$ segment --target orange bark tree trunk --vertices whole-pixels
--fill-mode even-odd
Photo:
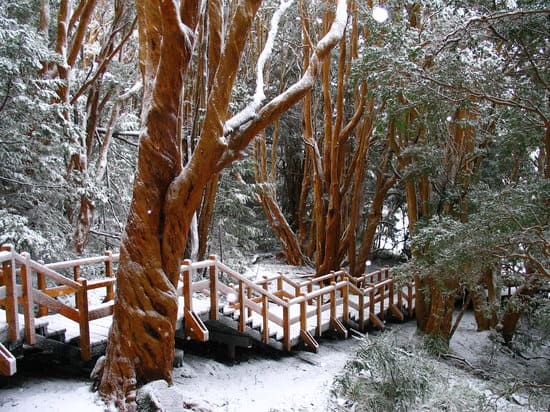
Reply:
[[[430,298],[429,305],[429,315],[423,332],[427,335],[435,338],[442,339],[447,346],[451,337],[452,324],[456,294],[456,290],[458,286],[458,282],[453,279],[442,279],[443,276],[431,276],[424,281],[428,285]]]
[[[139,384],[156,379],[171,381],[171,377],[177,309],[176,287],[180,276],[179,269],[192,218],[201,201],[204,187],[225,167],[239,157],[252,139],[307,93],[313,85],[320,64],[342,37],[347,20],[346,0],[338,0],[335,22],[331,29],[316,47],[309,68],[299,81],[265,104],[254,107],[254,115],[237,123],[234,117],[227,121],[228,107],[242,54],[261,0],[240,0],[230,21],[225,43],[214,78],[198,143],[186,165],[182,167],[182,151],[178,123],[184,78],[191,59],[195,28],[199,19],[199,0],[181,1],[179,9],[175,0],[138,0],[136,4],[139,24],[140,64],[144,83],[143,122],[132,202],[121,247],[114,314],[104,364],[99,369],[99,392],[104,399],[115,402],[120,410],[135,410],[135,390]]]
[[[177,129],[180,99],[185,71],[190,60],[193,40],[191,32],[181,31],[181,18],[173,1],[144,1],[136,3],[139,22],[140,64],[145,87],[143,109],[143,121],[145,126],[140,137],[137,171],[134,183],[132,202],[120,250],[120,261],[117,273],[116,301],[104,366],[101,372],[99,391],[104,399],[114,401],[120,410],[135,410],[135,392],[139,383],[157,379],[164,379],[171,383],[171,369],[173,357],[177,308],[176,283],[168,276],[161,248],[161,238],[163,231],[163,207],[169,186],[181,170],[181,147],[176,138],[179,134]],[[194,16],[191,12],[186,22],[187,26],[193,28]],[[186,6],[198,8],[198,2]]]

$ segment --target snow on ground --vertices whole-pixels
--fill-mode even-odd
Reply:
[[[185,352],[183,366],[173,370],[174,387],[170,388],[158,384],[154,386],[158,397],[168,412],[184,410],[181,406],[183,402],[190,405],[200,405],[206,410],[225,412],[277,412],[309,412],[334,410],[330,402],[330,391],[334,377],[340,373],[345,364],[352,356],[360,343],[358,339],[353,338],[345,340],[327,338],[320,341],[320,349],[318,354],[296,351],[289,355],[272,352],[241,351],[237,353],[240,362],[232,366],[219,362],[204,354]],[[90,392],[90,382],[84,377],[61,377],[63,372],[53,367],[51,371],[45,366],[27,376],[18,376],[0,379],[0,411],[69,411],[92,412],[106,410],[94,394]],[[487,367],[492,374],[520,372],[519,365],[513,365],[510,357],[504,355],[501,350],[495,349],[492,355],[487,352],[493,344],[488,338],[487,332],[476,333],[472,314],[466,314],[451,344],[451,352],[459,358],[465,359],[475,367]],[[461,383],[475,387],[491,396],[492,392],[486,392],[484,378],[474,376],[466,370],[441,361],[438,370],[454,384]],[[399,336],[399,344],[413,347],[418,339],[414,322],[390,326]],[[529,410],[526,406],[526,400],[519,396],[508,402],[503,399],[498,401],[497,411],[518,411]],[[493,367],[487,364],[487,359],[494,360]],[[171,400],[175,400],[176,407],[169,407]]]
[[[273,353],[263,354],[251,353],[248,358],[232,366],[202,356],[185,353],[183,367],[173,369],[174,387],[169,390],[179,394],[181,398],[187,402],[202,404],[213,411],[239,412],[254,411],[327,411],[330,389],[334,375],[340,371],[358,344],[356,339],[340,340],[323,339],[319,353],[295,352],[292,356]],[[10,378],[0,381],[0,411],[73,411],[86,412],[103,411],[104,407],[90,390],[90,382],[82,378],[67,379],[55,377]]]
[[[351,339],[346,341],[334,340],[323,340],[318,354],[303,352],[296,352],[292,355],[270,356],[253,355],[247,360],[233,366],[215,362],[206,362],[201,358],[186,354],[184,367],[174,370],[175,384],[186,400],[204,401],[207,407],[217,411],[270,411],[274,410],[295,411],[320,411],[327,410],[330,391],[334,375],[341,370],[359,342]]]
[[[24,378],[11,378],[12,382],[0,381],[0,411],[28,412],[32,411],[57,412],[68,411],[89,412],[104,411],[104,404],[97,399],[96,395],[90,391],[90,384],[83,379],[71,379],[40,377],[28,377]]]
[[[246,412],[278,411],[297,412],[334,410],[330,406],[330,390],[334,377],[340,373],[345,364],[353,355],[360,342],[355,338],[344,340],[326,338],[320,341],[320,349],[318,354],[296,351],[289,355],[279,353],[246,351],[237,353],[240,363],[232,366],[219,362],[204,354],[185,352],[184,365],[173,372],[174,385],[171,389],[157,383],[154,388],[164,404],[175,399],[176,405],[166,411],[182,411],[182,403],[201,405],[207,410],[229,412],[233,411]],[[91,382],[84,376],[67,375],[68,371],[50,366],[46,363],[27,375],[20,373],[13,377],[0,379],[0,411],[28,412],[33,410],[62,412],[67,411],[89,412],[102,411],[106,408],[89,389]],[[476,368],[488,369],[493,374],[516,372],[511,367],[512,358],[504,353],[489,339],[488,332],[476,332],[473,316],[467,313],[451,342],[451,352]],[[310,273],[309,269],[284,267],[270,262],[262,262],[249,268],[246,275],[252,278],[279,271],[289,275]],[[475,386],[483,391],[483,380],[472,376],[470,372],[444,362],[440,363],[447,376]],[[415,321],[390,327],[400,335],[400,345],[414,347],[419,338],[415,333]],[[501,403],[497,410],[515,411],[522,410],[523,399],[514,399],[517,409]],[[533,366],[526,362],[521,366],[515,359],[514,363],[518,373]],[[534,361],[539,364],[548,360],[539,359]]]

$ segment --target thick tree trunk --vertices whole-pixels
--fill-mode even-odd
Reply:
[[[506,343],[509,344],[512,340],[517,328],[517,325],[522,315],[525,311],[525,306],[532,297],[540,290],[541,284],[541,280],[537,273],[528,274],[524,284],[519,287],[511,298],[513,301],[507,304],[501,320],[502,330],[502,335]]]
[[[480,331],[488,330],[490,327],[490,317],[486,316],[488,315],[487,297],[484,290],[483,285],[479,285],[468,292],[471,294],[472,305],[473,303],[474,314],[477,326],[477,330]]]
[[[179,278],[180,265],[191,220],[200,203],[204,187],[227,165],[237,158],[254,137],[300,99],[311,88],[320,64],[341,37],[347,20],[345,0],[338,0],[336,21],[328,35],[318,44],[312,63],[300,81],[258,110],[255,117],[238,130],[233,129],[224,136],[224,123],[241,56],[261,0],[239,0],[227,36],[227,42],[218,67],[209,99],[199,141],[191,158],[183,170],[178,125],[178,118],[184,74],[190,61],[194,29],[198,20],[200,0],[182,0],[178,11],[175,0],[139,0],[137,4],[140,40],[140,63],[144,80],[143,123],[133,197],[121,247],[114,315],[104,365],[100,372],[100,393],[105,399],[115,401],[120,410],[135,410],[135,389],[137,384],[160,378],[170,381],[177,310],[176,286]]]
[[[371,204],[367,218],[367,221],[358,255],[356,267],[352,274],[357,277],[364,273],[366,266],[366,262],[372,249],[377,228],[382,218],[382,213],[385,199],[389,190],[394,186],[397,181],[397,176],[390,171],[390,166],[392,154],[390,149],[390,145],[386,145],[377,173],[377,177],[374,197]],[[390,121],[388,127],[388,133],[389,139],[393,138],[395,131],[394,122]]]
[[[448,345],[451,335],[452,323],[457,285],[457,282],[451,279],[443,280],[431,277],[425,282],[429,285],[430,295],[429,315],[423,331],[426,335],[442,339]]]
[[[208,241],[208,235],[213,215],[219,179],[219,175],[216,175],[206,187],[203,195],[203,199],[199,217],[198,228],[199,241],[198,260],[204,260],[206,256]]]
[[[496,306],[499,305],[499,300],[496,295],[496,287],[493,277],[493,272],[491,268],[487,268],[484,272],[479,284],[470,291],[473,308],[478,331],[487,330],[495,327],[498,320],[496,312]]]
[[[287,263],[298,266],[304,264],[304,257],[299,244],[297,237],[290,227],[282,212],[279,208],[277,203],[273,198],[273,196],[266,191],[260,189],[259,193],[261,204],[264,210],[266,216],[275,234],[278,238],[280,240]]]
[[[88,241],[91,227],[93,223],[95,211],[95,207],[92,201],[85,195],[80,195],[80,203],[76,225],[76,229],[74,237],[74,246],[75,250],[79,255],[83,253]]]
[[[179,14],[173,1],[166,0],[159,3],[155,1],[138,4],[141,31],[140,44],[155,48],[160,46],[158,68],[154,68],[154,60],[142,61],[145,77],[148,69],[156,72],[155,88],[149,95],[152,101],[145,101],[145,127],[140,138],[137,171],[134,183],[134,193],[120,252],[120,261],[117,276],[116,302],[99,390],[104,399],[113,400],[120,410],[135,410],[135,390],[137,384],[157,379],[164,379],[170,382],[174,347],[175,327],[177,312],[176,279],[170,277],[164,268],[161,244],[161,240],[164,217],[162,211],[169,185],[181,170],[181,151],[177,126],[184,71],[190,58],[191,40],[188,33],[182,32]],[[148,34],[154,32],[162,36],[161,44],[150,44],[155,40]],[[148,8],[157,9],[160,13],[152,19],[144,11]],[[179,251],[173,251],[180,259],[184,250],[182,246]]]

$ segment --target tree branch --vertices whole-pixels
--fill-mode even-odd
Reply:
[[[216,170],[219,171],[239,157],[241,152],[258,133],[281,116],[286,111],[292,106],[304,97],[307,92],[313,87],[315,79],[318,74],[322,63],[343,36],[347,22],[347,2],[344,0],[338,0],[336,15],[330,29],[317,45],[310,60],[310,64],[301,79],[290,87],[285,91],[277,96],[259,110],[255,118],[245,125],[238,131],[229,137],[228,147],[216,166]]]
[[[281,0],[279,7],[272,17],[271,21],[270,30],[264,47],[258,59],[256,70],[256,90],[251,102],[245,108],[224,123],[224,136],[228,135],[242,125],[254,118],[258,109],[266,97],[264,91],[264,70],[266,62],[271,56],[275,40],[278,33],[280,19],[285,12],[294,0]]]
[[[124,37],[121,41],[113,50],[101,63],[92,78],[82,85],[72,98],[70,102],[71,104],[75,104],[79,97],[83,94],[95,83],[98,78],[104,71],[113,58],[120,50],[123,46],[129,39],[132,35],[137,22],[137,17],[135,17],[128,31]]]
[[[467,87],[449,84],[436,79],[424,72],[420,72],[419,74],[421,78],[432,82],[440,86],[448,89],[461,91],[469,94],[474,97],[485,100],[500,105],[522,109],[529,112],[537,115],[542,119],[544,123],[548,122],[546,114],[538,107],[534,105],[528,106],[513,100],[490,95],[482,92],[473,90]]]

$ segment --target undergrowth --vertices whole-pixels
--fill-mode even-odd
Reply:
[[[334,408],[339,411],[399,411],[422,410],[477,411],[490,410],[489,402],[483,394],[466,384],[454,382],[436,369],[436,360],[424,348],[403,348],[398,345],[395,335],[391,332],[372,338],[365,338],[355,356],[345,367],[343,373],[336,377],[333,387]]]

